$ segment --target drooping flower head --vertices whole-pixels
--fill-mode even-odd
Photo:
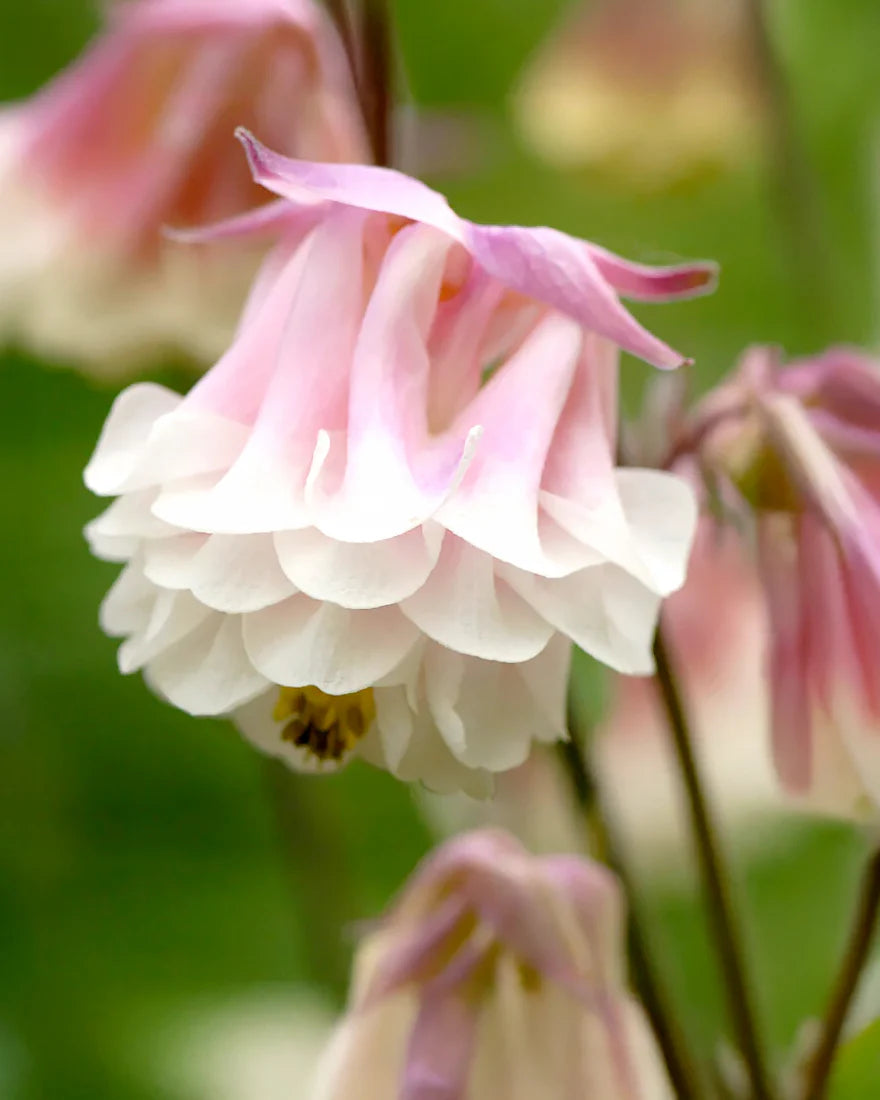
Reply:
[[[636,323],[618,301],[616,290],[647,298],[691,293],[712,278],[705,264],[652,272],[553,230],[480,226],[457,217],[439,194],[390,169],[296,163],[244,137],[256,178],[281,197],[273,207],[216,232],[236,233],[273,220],[282,239],[263,267],[231,349],[184,399],[156,385],[136,385],[119,396],[85,477],[92,490],[120,498],[90,529],[96,553],[129,564],[103,606],[104,628],[127,639],[119,652],[123,670],[145,667],[151,683],[174,703],[194,714],[232,713],[258,745],[297,764],[333,764],[357,752],[403,776],[447,788],[523,762],[533,738],[560,737],[570,641],[627,673],[650,672],[652,634],[660,598],[681,585],[695,514],[692,491],[670,474],[614,468],[617,347],[671,368],[680,357]]]
[[[603,868],[575,856],[532,857],[503,832],[469,833],[442,846],[419,868],[379,928],[367,937],[359,952],[349,1010],[326,1050],[310,1100],[337,1100],[354,1095],[367,1100],[426,1100],[443,1097],[471,1100],[531,1100],[535,1097],[667,1100],[672,1094],[642,1012],[627,990],[623,969],[623,905],[615,879]]]
[[[253,248],[233,256],[181,246],[162,238],[162,227],[197,225],[239,214],[265,201],[265,194],[253,182],[234,140],[235,127],[246,124],[285,153],[323,160],[366,160],[367,145],[343,51],[327,15],[311,0],[125,0],[111,8],[107,29],[77,62],[29,101],[5,110],[0,167],[4,248],[0,275],[1,323],[15,336],[36,344],[40,351],[97,362],[109,373],[170,346],[208,358],[218,355],[229,340],[257,263]]]
[[[852,814],[875,813],[880,797],[880,499],[880,364],[854,349],[835,348],[818,357],[782,366],[773,349],[757,348],[746,354],[736,376],[705,399],[697,409],[690,432],[705,469],[736,491],[755,517],[758,561],[769,620],[769,674],[775,759],[781,781],[790,792],[826,809]]]

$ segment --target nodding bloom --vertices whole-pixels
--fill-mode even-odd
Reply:
[[[756,348],[746,354],[736,376],[705,399],[696,411],[691,433],[705,469],[721,484],[731,485],[754,516],[758,562],[769,621],[768,671],[772,701],[772,730],[776,767],[785,789],[820,808],[855,815],[874,815],[880,799],[880,493],[880,364],[855,349],[833,348],[822,355],[783,366],[772,349]]]
[[[480,226],[457,217],[439,194],[391,169],[301,163],[280,157],[244,136],[256,178],[281,197],[269,211],[283,237],[261,271],[232,347],[185,398],[153,384],[136,385],[119,395],[85,476],[94,492],[120,497],[89,531],[96,554],[129,563],[103,606],[104,629],[126,638],[119,655],[123,671],[145,667],[149,681],[174,704],[194,714],[233,714],[249,738],[295,765],[330,767],[356,752],[405,778],[425,780],[436,789],[485,787],[486,772],[510,769],[526,759],[532,739],[561,737],[570,642],[630,674],[651,672],[651,636],[661,598],[681,585],[695,518],[694,493],[674,475],[614,467],[617,346],[671,368],[681,358],[638,324],[621,306],[615,290],[647,298],[691,293],[712,277],[703,264],[652,272],[554,230]],[[269,220],[263,212],[215,232],[240,232]]]
[[[623,962],[623,903],[616,881],[607,870],[575,855],[532,857],[505,833],[484,830],[447,842],[424,861],[378,928],[367,936],[358,953],[349,1008],[324,1054],[309,1100],[340,1100],[354,1095],[364,1100],[531,1100],[536,1097],[666,1100],[673,1095],[641,1009],[627,990]]]
[[[731,169],[752,158],[760,140],[762,115],[760,90],[748,44],[746,4],[739,0],[696,2],[692,0],[594,0],[574,5],[526,69],[515,96],[516,117],[525,138],[540,157],[564,169],[589,169],[635,191],[658,191]]]
[[[233,132],[245,124],[286,154],[330,161],[368,159],[367,144],[343,50],[327,15],[313,0],[126,0],[111,7],[106,30],[73,65],[27,102],[7,108],[0,122],[0,223],[5,241],[0,269],[0,332],[35,346],[39,352],[78,361],[106,373],[119,373],[163,351],[180,351],[210,362],[227,345],[263,249],[186,248],[163,237],[163,226],[192,226],[242,213],[266,200],[243,163]]]
[[[684,586],[664,603],[661,618],[710,787],[725,819],[743,840],[767,841],[768,830],[757,827],[782,808],[769,751],[768,693],[764,668],[767,620],[760,580],[747,543],[740,532],[704,512],[699,522]],[[668,723],[655,679],[613,677],[608,710],[592,741],[596,769],[632,860],[648,873],[670,874],[681,868],[679,854],[686,842],[687,821]]]

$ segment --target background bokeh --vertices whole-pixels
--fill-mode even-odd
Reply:
[[[99,632],[95,612],[115,570],[89,558],[80,529],[98,509],[80,477],[113,394],[75,373],[9,351],[0,366],[0,462],[4,519],[0,563],[0,1095],[5,1100],[220,1100],[221,1086],[198,1076],[197,1064],[218,1065],[202,1024],[220,1013],[215,1050],[227,1048],[237,1005],[247,1034],[275,1011],[293,1035],[307,1011],[294,1005],[305,983],[331,1007],[342,1002],[355,923],[376,914],[432,840],[411,790],[364,766],[330,779],[297,778],[268,765],[224,723],[190,719],[153,699],[140,680],[117,674],[113,643]],[[719,376],[750,341],[778,342],[794,353],[812,351],[833,340],[873,345],[878,335],[877,253],[880,240],[880,4],[875,0],[790,0],[769,5],[800,142],[814,241],[793,241],[788,196],[775,190],[764,145],[723,169],[655,190],[618,172],[559,171],[531,154],[512,123],[510,95],[527,60],[562,12],[564,0],[397,0],[398,29],[411,96],[427,113],[418,135],[425,166],[462,213],[481,220],[552,224],[646,261],[712,256],[723,265],[722,288],[713,299],[641,312],[664,337],[696,358],[695,380],[700,387]],[[737,845],[737,869],[769,1032],[780,1060],[804,1015],[819,1010],[851,903],[863,841],[848,826],[790,818],[772,843]],[[721,1029],[721,1014],[692,879],[678,867],[645,883],[645,901],[681,1011],[704,1046]],[[9,101],[27,95],[75,55],[97,23],[88,0],[0,0],[0,95]],[[838,1100],[880,1096],[880,1040],[875,1033],[836,1084]],[[184,372],[157,362],[156,378],[185,386]],[[627,364],[630,402],[647,372]],[[277,1094],[299,1097],[297,1079]],[[252,1093],[273,1100],[268,1085]]]

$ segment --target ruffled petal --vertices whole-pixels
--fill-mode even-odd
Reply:
[[[346,608],[357,609],[381,607],[399,602],[418,590],[425,582],[436,564],[444,531],[435,525],[425,525],[394,538],[373,543],[345,543],[328,537],[314,528],[297,531],[285,531],[275,534],[275,546],[281,567],[295,586],[313,599],[326,600]]]
[[[537,655],[546,645],[554,630],[495,574],[495,563],[492,557],[453,536],[448,536],[436,567],[421,588],[401,604],[404,614],[432,639],[456,652],[495,661],[516,662],[527,660]]]
[[[288,159],[265,148],[244,130],[238,130],[256,180],[266,188],[289,199],[293,204],[326,200],[399,216],[437,228],[468,248],[479,264],[489,273],[511,289],[549,305],[658,367],[678,367],[683,358],[648,332],[624,309],[599,266],[601,262],[618,281],[636,283],[641,297],[645,283],[644,270],[636,280],[633,271],[625,272],[610,254],[594,253],[588,244],[551,229],[475,225],[457,217],[442,196],[419,182],[392,170],[368,166],[315,164]],[[699,288],[711,289],[715,273],[714,265],[695,264],[689,269],[681,267],[672,278],[665,272],[664,296],[690,295]]]
[[[98,495],[113,495],[124,489],[157,419],[171,412],[179,405],[182,398],[167,388],[151,383],[140,383],[125,390],[116,398],[103,428],[96,448],[84,472],[85,485]]]
[[[211,535],[191,560],[188,586],[196,598],[215,610],[233,614],[256,611],[282,601],[295,594],[297,590],[281,569],[271,535]]]
[[[242,618],[212,613],[199,627],[150,661],[147,667],[147,679],[155,689],[177,707],[193,715],[219,715],[234,710],[265,690],[269,683],[252,665],[242,643]]]
[[[395,607],[353,611],[299,596],[243,617],[245,647],[255,667],[273,683],[288,686],[315,686],[330,694],[343,694],[369,688],[400,662],[417,639],[418,631]]]
[[[549,580],[508,568],[502,572],[513,588],[551,624],[592,656],[617,671],[631,675],[650,675],[654,669],[652,644],[661,602],[660,597],[619,567],[609,564],[582,570],[567,577]]]

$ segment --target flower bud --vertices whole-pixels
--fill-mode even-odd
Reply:
[[[441,847],[419,868],[379,928],[367,936],[359,951],[350,1006],[324,1056],[310,1100],[436,1100],[532,1100],[536,1097],[600,1097],[604,1100],[666,1100],[673,1095],[642,1011],[627,989],[623,971],[623,907],[617,883],[607,870],[575,856],[532,857],[506,834],[487,831],[462,836]]]

